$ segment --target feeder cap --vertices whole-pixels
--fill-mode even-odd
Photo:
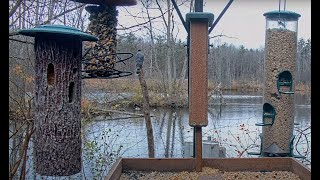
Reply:
[[[119,6],[132,6],[137,4],[137,1],[135,0],[71,0],[73,1],[81,3],[90,4],[104,5]]]
[[[214,19],[214,15],[212,13],[204,12],[190,12],[192,13],[187,13],[186,15],[186,19],[187,27],[189,27],[190,20],[191,21],[204,22],[208,22],[208,24],[209,28],[212,24]]]
[[[282,11],[276,10],[268,12],[267,12],[262,15],[266,16],[266,18],[277,18],[281,17],[279,18],[293,19],[297,20],[300,16],[301,18],[301,15],[297,13],[290,11],[286,11],[280,10]]]
[[[39,25],[41,26],[37,26],[31,29],[24,29],[19,31],[18,33],[23,35],[35,37],[37,33],[45,33],[67,35],[72,35],[79,36],[82,41],[97,41],[98,39],[98,38],[94,36],[83,32],[78,29],[69,26],[59,25]]]

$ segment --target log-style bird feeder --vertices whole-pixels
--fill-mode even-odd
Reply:
[[[268,113],[273,119],[273,123],[255,124],[262,126],[262,130],[261,149],[260,156],[270,157],[277,156],[290,156],[299,157],[293,155],[293,141],[294,137],[293,133],[294,125],[294,88],[293,83],[295,75],[297,44],[297,39],[298,19],[300,15],[294,12],[278,10],[265,13],[266,21],[265,65],[265,80],[263,96],[264,106],[264,113],[266,113],[265,105],[268,104],[273,106],[269,108]]]
[[[59,25],[43,25],[30,29],[19,30],[19,34],[35,37],[35,45],[34,45],[36,57],[35,62],[35,100],[34,98],[35,128],[34,148],[35,156],[35,172],[44,176],[69,176],[80,172],[82,163],[81,152],[81,123],[80,112],[81,90],[81,68],[82,46],[82,41],[97,41],[98,38],[71,27]]]
[[[84,74],[83,78],[112,78],[126,76],[133,74],[130,72],[123,72],[114,69],[116,63],[119,62],[119,53],[116,52],[117,40],[116,38],[117,34],[117,30],[116,28],[118,20],[117,19],[118,12],[115,6],[131,6],[137,4],[136,0],[72,0],[74,1],[88,4],[92,4],[85,7],[86,11],[91,14],[89,18],[90,22],[88,28],[89,32],[93,35],[98,37],[100,40],[94,43],[90,43],[88,50],[88,52],[84,58]],[[122,53],[127,55],[127,60],[134,55],[130,53]]]
[[[190,57],[189,61],[190,65],[189,76],[190,80],[189,85],[189,125],[195,127],[195,148],[196,168],[197,172],[202,170],[202,128],[208,125],[207,109],[208,105],[208,96],[207,98],[208,90],[208,27],[212,25],[215,16],[211,13],[199,12],[194,12],[186,14],[186,18],[187,26],[189,29],[190,44],[189,53]]]

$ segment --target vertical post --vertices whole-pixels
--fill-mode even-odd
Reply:
[[[213,14],[209,13],[195,12],[193,13],[188,13],[186,18],[189,29],[190,45],[189,53],[190,57],[189,82],[189,125],[194,127],[194,153],[196,161],[196,171],[202,171],[202,127],[208,125],[207,113],[208,101],[207,97],[208,91],[207,86],[208,88],[208,70],[207,66],[208,62],[208,28],[209,24],[212,24],[213,18]]]
[[[146,82],[144,78],[144,72],[142,68],[141,67],[141,71],[139,74],[139,80],[143,96],[143,109],[145,120],[147,132],[148,151],[149,158],[154,158],[155,156],[154,144],[153,131],[150,114],[149,100],[149,96]]]
[[[200,135],[202,136],[202,131],[201,127],[194,127],[194,134],[193,151],[193,157],[195,157],[199,159],[199,156],[196,156],[196,152],[199,152],[199,147],[197,147],[197,144],[199,144],[199,140],[200,140],[201,145],[201,160],[202,158],[202,137],[199,138],[198,136]],[[195,0],[195,12],[203,12],[203,0]],[[197,171],[202,171],[201,170],[201,165],[198,163],[197,162],[198,166],[196,167]],[[189,29],[188,40],[190,40],[190,26]],[[190,59],[189,57],[188,69],[189,71],[190,65]],[[189,80],[188,82],[190,83],[190,75],[189,73],[188,80]],[[189,48],[188,51],[189,53],[190,47],[190,41],[188,47]],[[199,163],[199,160],[198,161]],[[200,167],[200,170],[199,169]]]
[[[69,176],[80,172],[82,164],[81,147],[81,119],[80,115],[81,87],[81,66],[82,40],[81,35],[87,35],[78,30],[67,26],[51,25],[45,25],[29,30],[22,30],[18,33],[35,37],[35,98],[34,100],[35,108],[34,112],[35,116],[35,137],[34,141],[35,163],[35,172],[44,176]],[[89,39],[97,40],[95,37],[88,35]]]
[[[203,0],[195,0],[195,12],[203,12]]]

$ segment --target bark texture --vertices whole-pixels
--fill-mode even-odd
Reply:
[[[81,69],[81,39],[73,37],[53,35],[49,35],[43,35],[35,37],[35,49],[36,55],[35,70],[36,74],[35,105],[35,139],[34,143],[35,157],[35,165],[36,173],[47,176],[67,176],[81,172],[81,119],[80,115],[81,85],[80,71]]]
[[[139,75],[139,80],[143,96],[143,110],[145,118],[146,126],[147,130],[148,146],[148,150],[149,158],[153,158],[155,157],[154,148],[154,144],[153,131],[150,114],[149,99],[148,91],[146,82],[144,78],[144,73],[142,69]]]

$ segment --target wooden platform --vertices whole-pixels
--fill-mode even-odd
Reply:
[[[293,173],[299,176],[303,180],[311,180],[311,169],[305,166],[301,163],[295,159],[290,157],[278,157],[274,158],[264,157],[258,158],[207,158],[203,159],[203,167],[210,167],[218,169],[222,171],[288,171]],[[115,180],[119,179],[121,175],[123,170],[151,171],[165,171],[169,172],[190,171],[195,171],[195,159],[191,158],[119,158],[114,164],[105,178],[105,180]]]

